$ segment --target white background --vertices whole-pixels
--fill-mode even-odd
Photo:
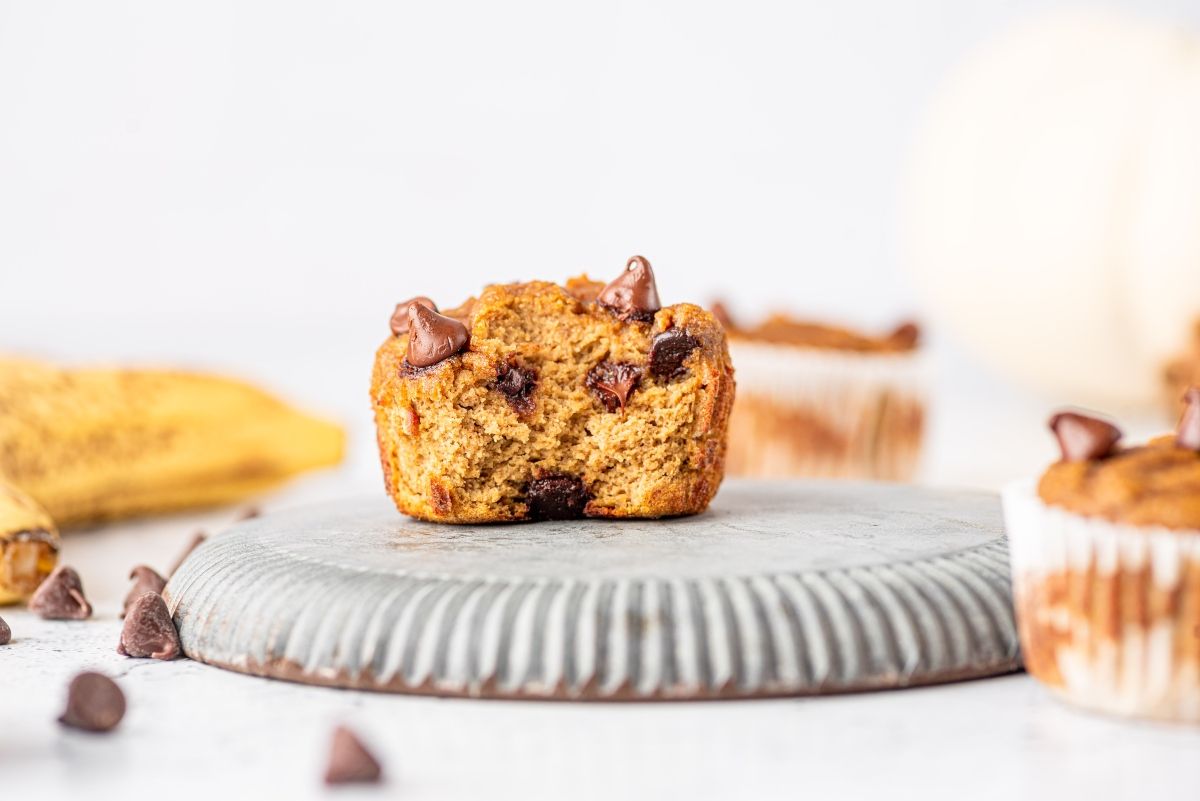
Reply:
[[[729,297],[743,314],[778,307],[881,329],[920,311],[897,258],[896,208],[906,151],[925,104],[948,69],[985,38],[1056,3],[940,0],[832,3],[559,2],[445,3],[155,2],[0,2],[0,347],[70,359],[128,359],[220,369],[251,377],[344,421],[353,431],[350,471],[375,481],[366,395],[370,361],[395,301],[420,293],[453,305],[489,282],[539,277],[560,279],[583,270],[608,278],[635,252],[651,258],[666,302]],[[975,373],[931,327],[944,386],[940,387],[926,476],[935,482],[993,484],[1036,467],[1050,452],[1041,424],[1052,399],[1025,398]],[[1200,20],[1200,6],[1185,0],[1124,3],[1156,17]],[[995,433],[977,449],[1010,453],[981,459],[958,444],[967,429]]]

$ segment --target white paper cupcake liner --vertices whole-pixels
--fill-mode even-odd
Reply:
[[[820,349],[732,340],[729,345],[738,383],[729,439],[728,469],[732,475],[795,476],[911,480],[919,463],[926,400],[927,370],[924,360],[917,354],[852,353]]]
[[[1124,525],[1076,514],[1042,503],[1036,492],[1036,482],[1029,480],[1009,486],[1003,494],[1004,515],[1009,538],[1017,618],[1027,671],[1067,699],[1082,706],[1111,713],[1200,723],[1200,531],[1177,531],[1160,527]]]

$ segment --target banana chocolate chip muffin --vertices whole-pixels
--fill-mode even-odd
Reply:
[[[563,286],[541,281],[491,286],[462,306],[442,312],[426,297],[400,303],[392,319],[392,336],[378,349],[371,388],[386,488],[401,512],[425,520],[458,523],[604,517],[658,517],[698,513],[706,508],[723,479],[727,423],[734,393],[733,372],[722,328],[708,311],[688,303],[662,307],[649,261],[635,255],[618,278],[606,286],[580,276]]]
[[[923,371],[918,354],[919,330],[910,322],[883,336],[870,336],[839,327],[803,321],[783,314],[775,314],[755,326],[737,325],[721,304],[714,304],[714,312],[727,330],[731,355],[738,369],[739,389],[730,425],[729,473],[763,477],[790,476],[911,480],[919,462],[925,412]]]
[[[1025,662],[1029,672],[1069,700],[1091,708],[1123,714],[1200,722],[1200,389],[1191,388],[1177,431],[1139,446],[1122,447],[1120,430],[1103,420],[1072,412],[1055,415],[1049,423],[1059,442],[1062,458],[1048,468],[1037,483],[1026,482],[1007,488],[1003,501],[1010,541],[1017,615]]]

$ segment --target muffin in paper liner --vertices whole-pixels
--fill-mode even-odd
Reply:
[[[1088,517],[1046,504],[1039,498],[1035,482],[1029,479],[1007,487],[1002,498],[1009,540],[1019,633],[1027,671],[1064,698],[1083,707],[1115,714],[1200,723],[1200,530],[1174,530],[1156,526],[1134,526]]]
[[[848,351],[755,341],[732,337],[728,345],[738,378],[738,390],[730,423],[727,468],[732,475],[772,477],[785,476],[911,480],[919,464],[925,416],[926,363],[917,352],[882,353]]]

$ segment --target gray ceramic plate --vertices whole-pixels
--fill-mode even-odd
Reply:
[[[999,674],[1020,667],[1011,600],[1007,553],[997,496],[881,484],[728,481],[707,514],[665,521],[579,521],[497,526],[448,526],[416,522],[398,515],[386,499],[334,503],[273,514],[242,523],[196,550],[165,590],[187,653],[193,659],[248,673],[330,685],[441,695],[577,699],[686,699],[798,695],[906,686]]]

